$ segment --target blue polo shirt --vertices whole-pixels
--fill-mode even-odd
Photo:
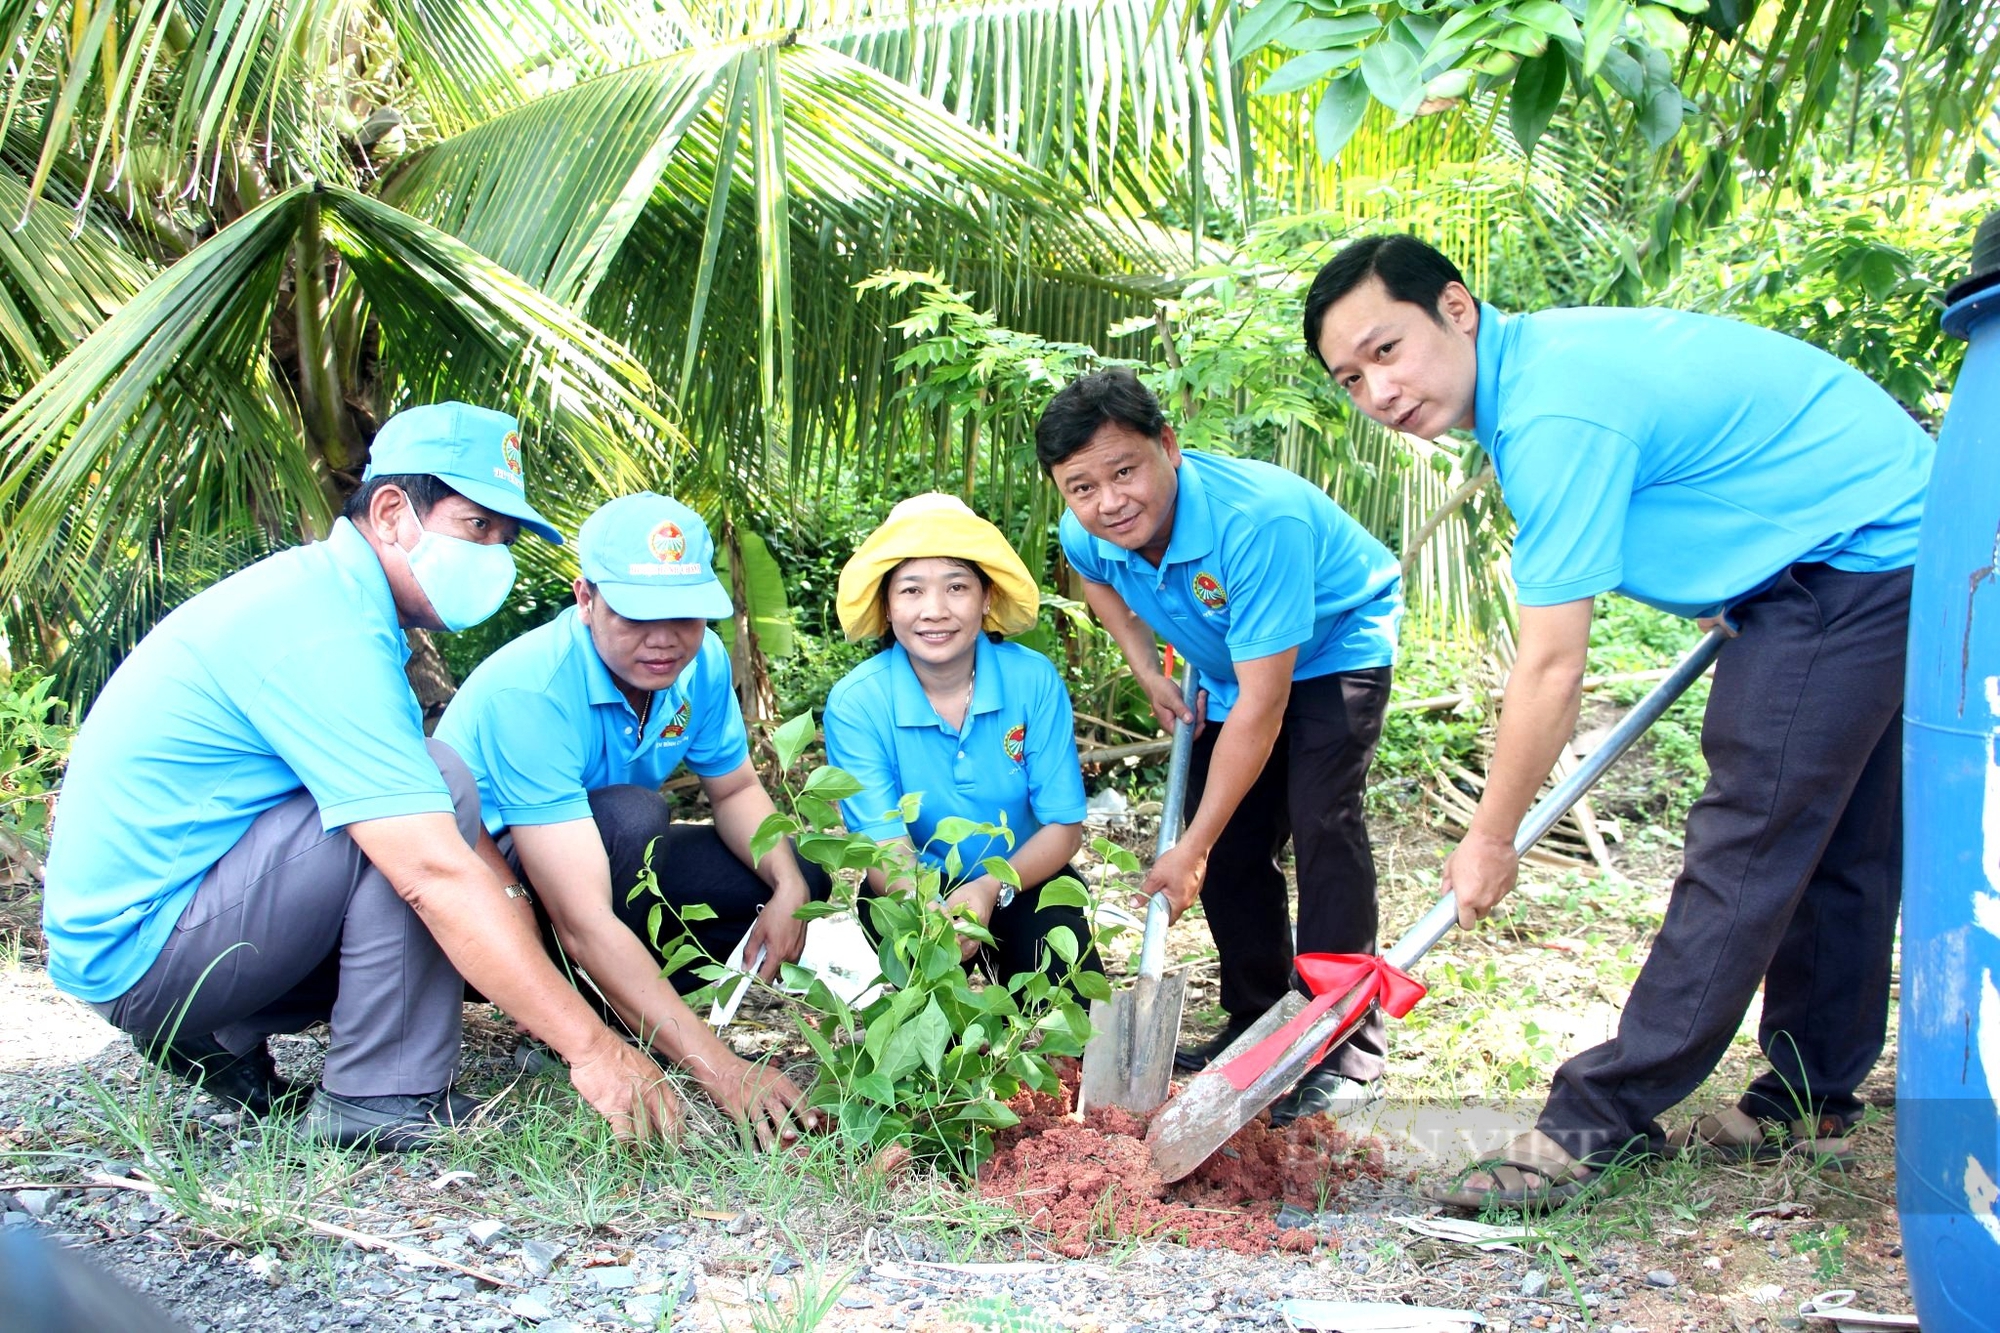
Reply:
[[[945,848],[926,848],[940,820],[949,816],[1005,825],[1015,833],[1014,850],[1046,824],[1081,823],[1086,810],[1069,696],[1054,666],[1040,654],[1016,644],[994,643],[982,636],[977,645],[972,700],[961,728],[950,729],[931,706],[904,649],[899,644],[862,663],[833,687],[823,712],[823,730],[829,763],[863,783],[863,791],[841,803],[848,829],[884,841],[907,835],[931,865],[943,865]],[[1003,839],[973,836],[958,846],[965,878],[976,878],[984,858],[1012,854]],[[898,815],[899,802],[910,792],[922,796],[916,818],[906,824]]]
[[[1883,389],[1838,359],[1796,339],[1734,320],[1659,309],[1565,309],[1508,317],[1483,304],[1477,340],[1476,435],[1489,454],[1518,528],[1511,565],[1522,605],[1553,605],[1613,590],[1677,614],[1705,616],[1760,590],[1794,562],[1819,562],[1862,573],[1911,565],[1935,443]]]
[[[1293,680],[1393,664],[1402,603],[1399,563],[1384,546],[1318,488],[1285,468],[1262,462],[1182,450],[1172,533],[1161,565],[1089,534],[1072,513],[1064,512],[1059,530],[1066,559],[1086,580],[1111,586],[1146,624],[1199,668],[1211,719],[1224,719],[1238,694],[1235,664],[1298,648]]]
[[[238,842],[257,816],[303,788],[312,794],[326,830],[377,818],[453,810],[446,782],[426,750],[419,708],[403,673],[408,649],[380,560],[352,524],[340,519],[326,540],[274,555],[200,593],[162,620],[120,665],[91,708],[76,738],[58,804],[43,905],[52,981],[87,1002],[112,1001],[125,993],[152,965],[206,872]]]
[[[484,823],[491,833],[517,825],[542,825],[591,818],[588,792],[628,783],[657,790],[683,761],[697,774],[709,778],[733,771],[749,758],[745,726],[732,689],[728,651],[713,631],[705,631],[700,649],[670,687],[654,693],[645,727],[597,652],[586,625],[572,606],[551,622],[512,641],[477,666],[450,703],[435,733],[464,759],[479,783]]]

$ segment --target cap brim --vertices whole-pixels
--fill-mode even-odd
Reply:
[[[733,602],[719,580],[712,578],[703,583],[675,586],[643,585],[605,581],[597,581],[598,593],[618,616],[631,621],[682,619],[721,620],[733,615]]]
[[[455,476],[441,474],[440,479],[467,498],[494,512],[517,519],[522,527],[554,545],[564,545],[562,533],[518,494],[505,487]]]

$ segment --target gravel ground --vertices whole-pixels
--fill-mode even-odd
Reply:
[[[1472,1310],[1493,1330],[1734,1330],[1821,1327],[1798,1317],[1799,1302],[1829,1288],[1857,1288],[1857,1308],[1906,1313],[1909,1303],[1893,1204],[1893,1110],[1859,1131],[1860,1168],[1833,1179],[1799,1167],[1659,1172],[1582,1219],[1558,1222],[1520,1248],[1487,1250],[1410,1229],[1438,1217],[1414,1192],[1533,1116],[1535,1087],[1515,1098],[1449,1099],[1385,1106],[1357,1128],[1381,1135],[1392,1168],[1384,1180],[1350,1188],[1319,1213],[1289,1213],[1283,1221],[1327,1233],[1316,1252],[1245,1255],[1126,1237],[1086,1261],[1054,1261],[1025,1229],[951,1213],[952,1189],[933,1180],[903,1182],[875,1204],[843,1215],[775,1212],[752,1193],[687,1183],[622,1193],[598,1207],[622,1167],[584,1169],[552,1187],[576,1206],[550,1207],[551,1187],[477,1157],[332,1155],[313,1169],[339,1177],[309,1199],[267,1199],[264,1205],[346,1228],[362,1239],[311,1235],[296,1219],[275,1227],[178,1207],[172,1198],[89,1181],[135,1173],[103,1122],[119,1108],[142,1105],[160,1086],[120,1035],[48,984],[31,954],[0,974],[0,1227],[28,1227],[79,1250],[194,1329],[677,1329],[1093,1330],[1103,1333],[1293,1327],[1305,1301],[1382,1301]],[[1621,997],[1586,979],[1565,990],[1545,975],[1572,966],[1573,952],[1485,933],[1457,944],[1454,967],[1475,967],[1486,957],[1538,970],[1554,1011],[1590,1003],[1610,1015]],[[480,1007],[469,1011],[465,1084],[486,1091],[514,1080],[519,1037]],[[1393,867],[1426,860],[1425,847],[1387,829],[1377,852],[1385,867],[1384,923],[1411,921],[1432,889]],[[193,1135],[210,1150],[258,1161],[264,1132],[201,1098],[188,1099]],[[732,1032],[748,1054],[784,1046],[782,1021],[751,1008]],[[1213,989],[1203,927],[1177,927],[1176,956],[1196,958],[1197,998]],[[310,1034],[273,1043],[285,1072],[311,1077],[321,1040]],[[1434,1035],[1412,1035],[1404,1059],[1435,1059]],[[1885,1065],[1869,1086],[1885,1100],[1894,1078]],[[538,1080],[546,1099],[567,1096],[555,1080]]]

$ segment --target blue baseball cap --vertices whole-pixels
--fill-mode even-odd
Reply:
[[[562,534],[526,501],[518,421],[505,413],[452,401],[407,409],[392,416],[374,437],[363,483],[383,475],[430,475],[439,478],[460,494],[494,512],[517,519],[523,527],[555,545],[563,544]]]
[[[714,545],[703,519],[693,510],[670,497],[644,492],[606,502],[591,514],[580,527],[577,546],[581,571],[617,615],[635,621],[696,618],[706,620],[724,619],[733,613],[733,602],[714,572]]]

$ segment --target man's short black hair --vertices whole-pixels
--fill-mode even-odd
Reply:
[[[445,499],[458,494],[455,490],[433,475],[425,474],[377,475],[363,483],[345,502],[342,513],[348,520],[358,524],[364,518],[375,493],[384,488],[398,488],[405,494],[420,522],[427,516],[433,507]]]
[[[1380,279],[1391,299],[1421,306],[1438,324],[1444,322],[1438,308],[1444,288],[1453,281],[1470,289],[1458,267],[1443,253],[1411,234],[1381,233],[1348,244],[1321,268],[1310,287],[1304,310],[1304,337],[1309,350],[1325,366],[1318,345],[1326,311],[1372,276]]]
[[[1086,446],[1101,426],[1114,421],[1150,438],[1160,440],[1168,424],[1157,398],[1128,367],[1114,367],[1084,375],[1064,388],[1047,405],[1036,426],[1036,456],[1045,473],[1052,473],[1053,467]]]

